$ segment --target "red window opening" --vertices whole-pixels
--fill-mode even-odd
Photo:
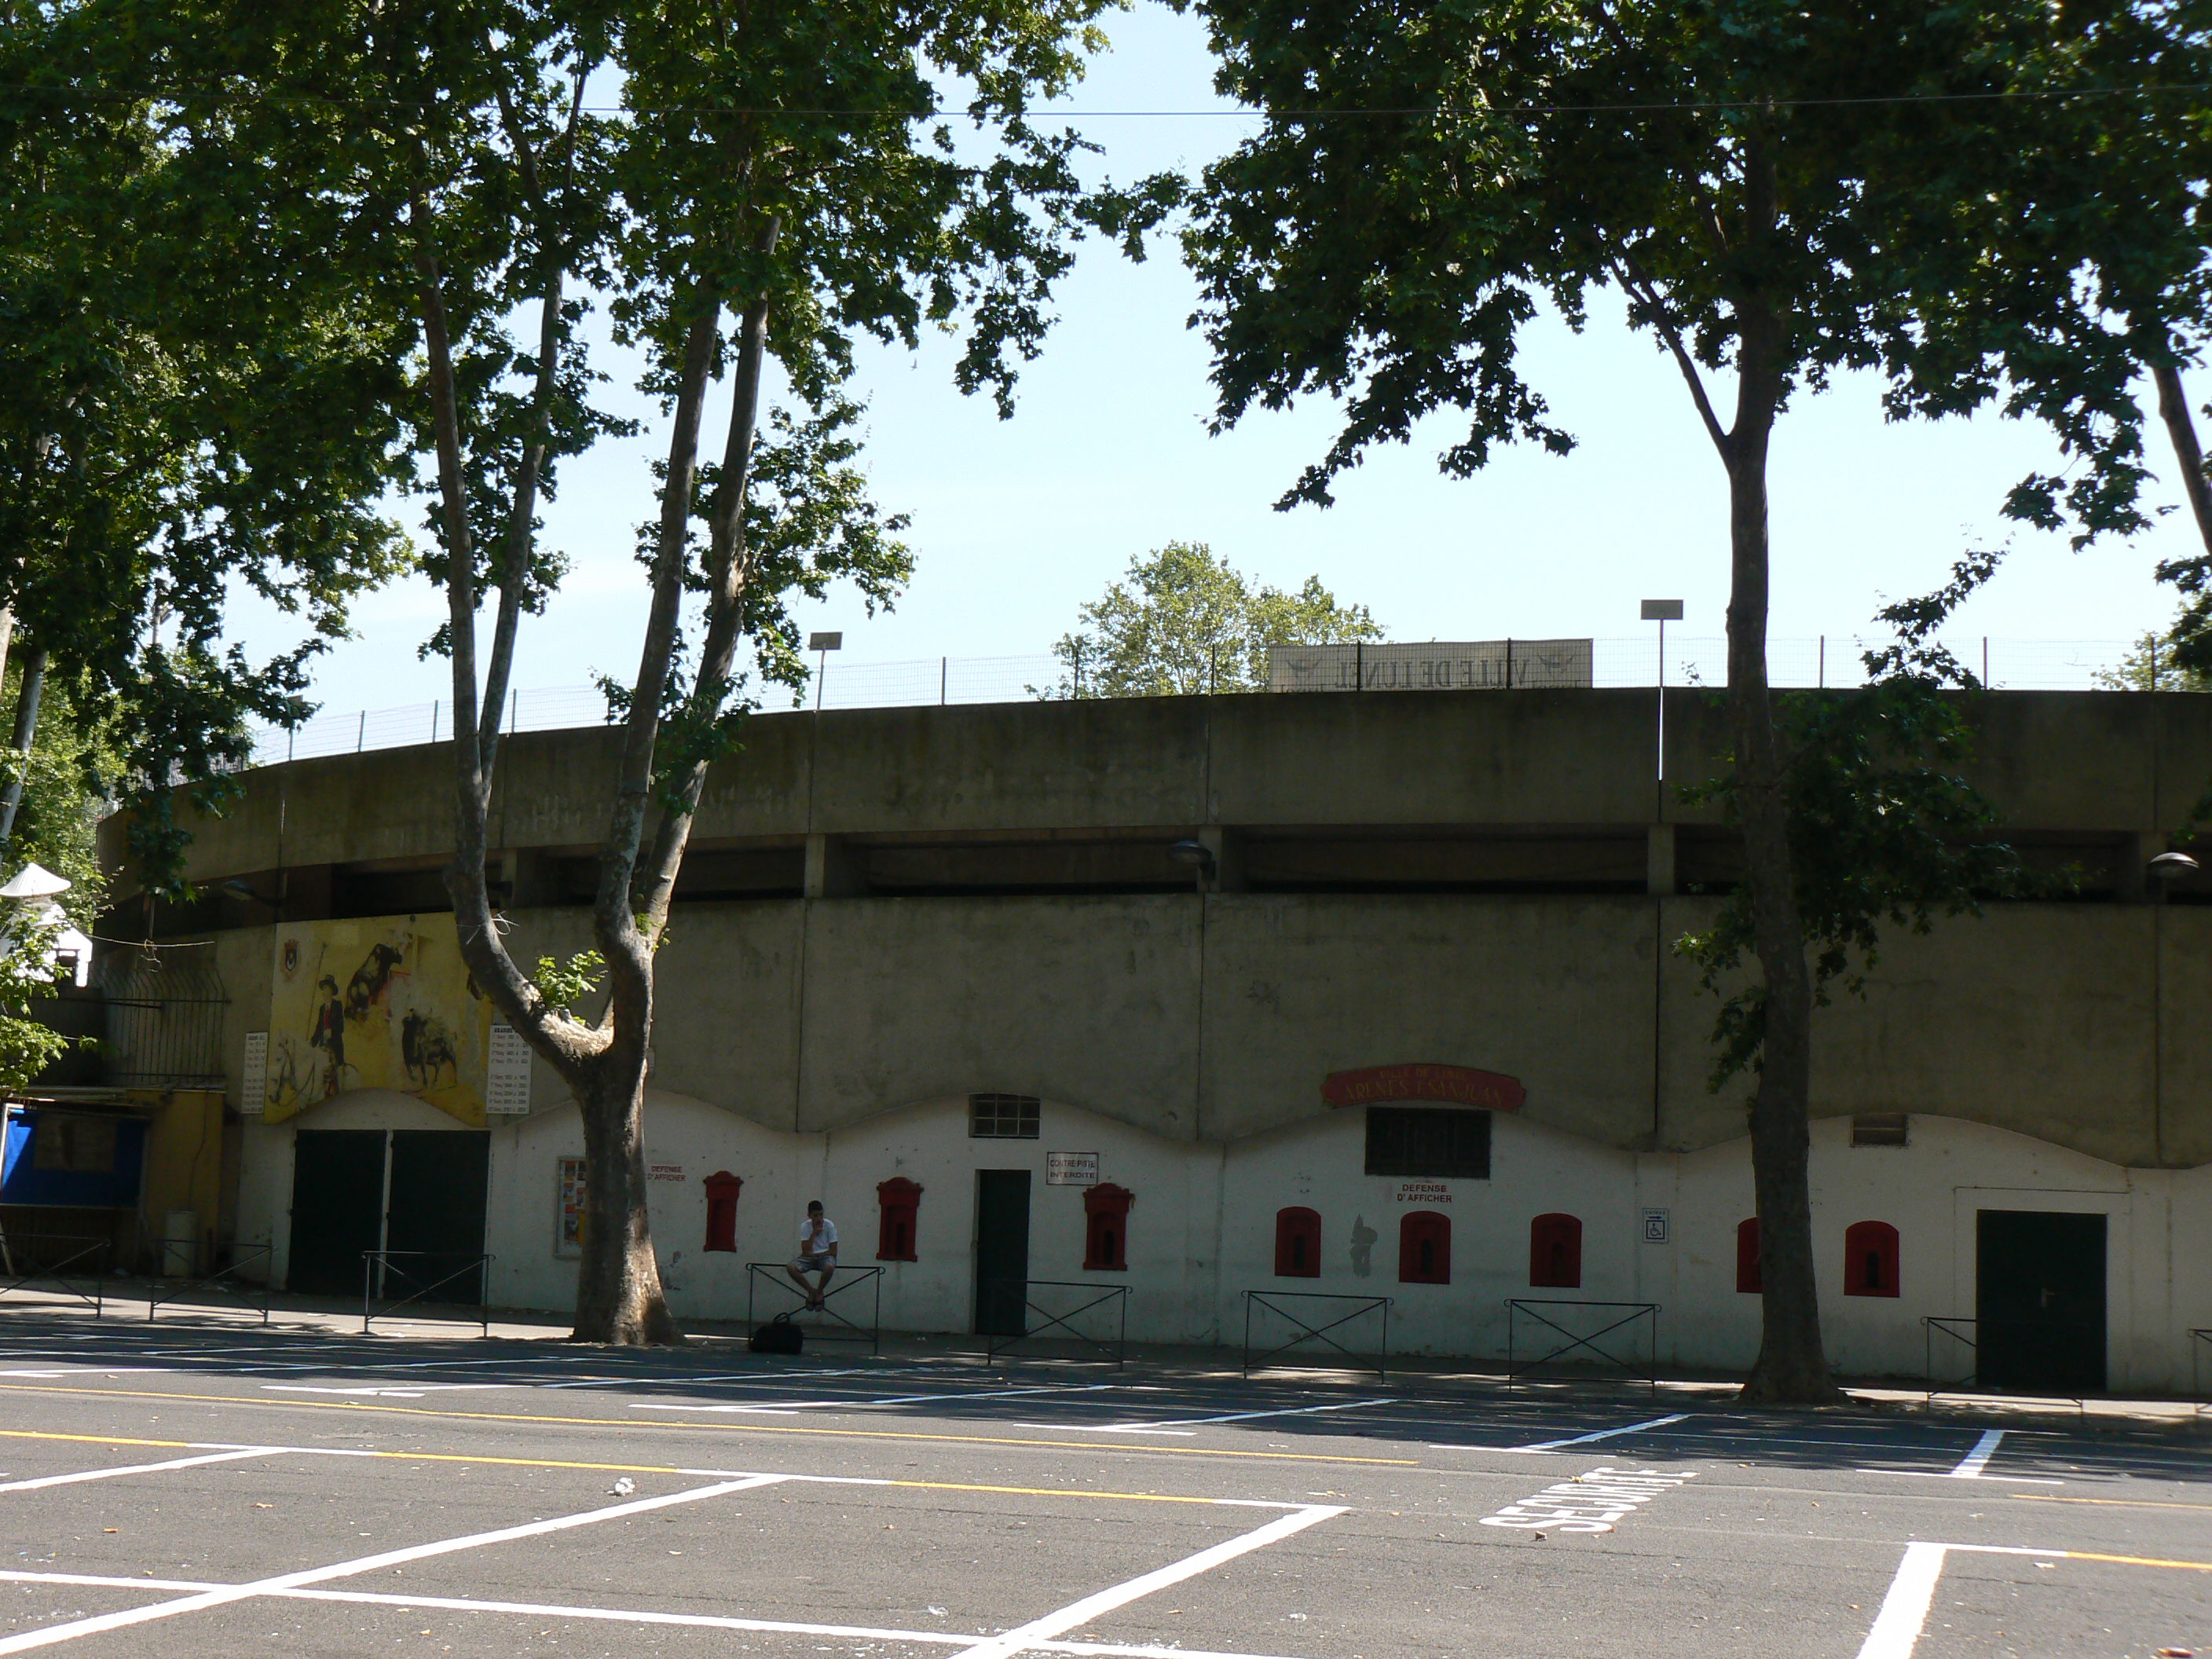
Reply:
[[[1736,1291],[1741,1293],[1758,1293],[1761,1291],[1759,1224],[1757,1218],[1749,1218],[1739,1223],[1736,1238]]]
[[[1529,1283],[1532,1287],[1579,1288],[1582,1283],[1582,1222],[1573,1215],[1554,1212],[1535,1217],[1531,1223]]]
[[[743,1183],[741,1178],[724,1170],[709,1176],[702,1182],[707,1200],[707,1220],[704,1251],[736,1252],[735,1232],[738,1195]]]
[[[1899,1234],[1893,1224],[1867,1219],[1850,1224],[1845,1232],[1846,1267],[1844,1290],[1847,1295],[1897,1297],[1900,1293]]]
[[[1438,1212],[1417,1211],[1406,1213],[1401,1222],[1399,1279],[1403,1283],[1443,1285],[1450,1282],[1450,1218]]]
[[[1134,1194],[1110,1182],[1085,1189],[1084,1201],[1086,1217],[1086,1253],[1084,1266],[1086,1270],[1126,1271],[1126,1227],[1127,1212],[1133,1202]]]
[[[879,1233],[877,1261],[912,1261],[917,1260],[918,1208],[923,1188],[906,1177],[895,1177],[878,1183]]]
[[[1279,1277],[1319,1277],[1320,1272],[1321,1222],[1317,1212],[1306,1206],[1289,1206],[1278,1211],[1276,1220],[1274,1274]]]

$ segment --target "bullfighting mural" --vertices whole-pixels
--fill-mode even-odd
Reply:
[[[357,1089],[382,1088],[412,1094],[472,1127],[484,1124],[483,1088],[492,1012],[459,957],[452,917],[434,915],[295,924],[278,928],[274,945],[267,1105],[268,1121],[281,1121],[325,1099]]]

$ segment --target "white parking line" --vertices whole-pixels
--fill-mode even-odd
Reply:
[[[1211,1547],[1170,1565],[1084,1598],[1006,1632],[965,1648],[957,1659],[1006,1659],[1150,1594],[1203,1573],[1220,1565],[1346,1512],[1346,1506],[1309,1506],[1276,1519],[1240,1536]]]
[[[41,1489],[117,1477],[279,1455],[283,1448],[258,1447],[249,1449],[224,1450],[206,1455],[140,1465],[114,1467],[15,1481],[0,1485],[0,1492]]]
[[[1950,1473],[1951,1478],[1978,1479],[2005,1436],[2006,1431],[2000,1429],[1983,1431],[1973,1447]]]
[[[1857,1659],[1910,1659],[1922,1632],[1948,1549],[1941,1543],[1913,1542],[1906,1547],[1901,1563],[1860,1651]]]
[[[774,1484],[782,1477],[763,1474],[674,1493],[408,1547],[331,1565],[218,1588],[147,1606],[90,1617],[0,1638],[0,1655],[26,1651],[100,1633],[417,1560],[564,1530]]]
[[[276,1598],[477,1613],[493,1613],[600,1621],[812,1635],[870,1641],[964,1647],[974,1644],[974,1636],[933,1631],[909,1631],[625,1609],[306,1589],[269,1593]],[[199,1593],[228,1588],[214,1583],[0,1570],[0,1583]],[[1269,1659],[1268,1656],[1220,1653],[1185,1648],[1040,1640],[1031,1649],[1053,1653],[1131,1659]]]
[[[1543,1452],[1606,1440],[1673,1424],[1686,1419],[1688,1413],[1675,1413],[1624,1426],[1559,1439],[1515,1447],[1441,1447],[1437,1449],[1482,1450],[1502,1450],[1527,1453]]]
[[[1396,1402],[1386,1397],[1316,1406],[1245,1412],[1198,1418],[1164,1420],[1146,1424],[1127,1424],[1084,1426],[1079,1431],[1109,1433],[1167,1433],[1187,1432],[1186,1425],[1201,1425],[1292,1415],[1335,1412]]]

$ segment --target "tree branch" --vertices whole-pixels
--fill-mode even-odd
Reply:
[[[1724,464],[1731,459],[1730,434],[1718,420],[1696,364],[1668,313],[1666,306],[1653,281],[1636,260],[1632,252],[1624,247],[1608,261],[1623,289],[1657,330],[1686,381],[1697,410]]]

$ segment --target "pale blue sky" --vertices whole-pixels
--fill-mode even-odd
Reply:
[[[1167,246],[1135,267],[1094,243],[1060,295],[1059,322],[1004,423],[951,387],[951,346],[934,342],[917,356],[871,350],[858,388],[870,404],[868,465],[880,502],[912,516],[917,576],[894,613],[868,620],[856,598],[842,594],[806,611],[808,626],[843,629],[847,662],[1041,653],[1135,556],[1170,539],[1205,540],[1255,577],[1284,586],[1316,573],[1343,599],[1366,603],[1395,639],[1638,634],[1637,600],[1681,597],[1687,634],[1718,634],[1727,592],[1723,476],[1672,366],[1604,305],[1579,337],[1555,323],[1530,331],[1527,374],[1582,443],[1569,459],[1509,450],[1472,481],[1445,479],[1434,459],[1450,426],[1431,422],[1407,447],[1379,453],[1339,489],[1339,506],[1276,514],[1270,503],[1334,434],[1334,410],[1318,402],[1211,439],[1204,341],[1186,328],[1195,288]],[[1863,379],[1802,402],[1784,419],[1772,466],[1776,637],[1850,635],[1885,601],[1935,586],[1963,546],[2008,533],[1996,513],[2006,488],[2054,457],[2039,429],[1995,419],[1886,426]],[[631,526],[651,513],[647,440],[609,447],[572,468],[549,538],[575,561],[565,591],[526,627],[514,683],[525,689],[633,674],[644,592]],[[2118,640],[2172,613],[2152,565],[2195,544],[2185,513],[2133,542],[2074,554],[2060,538],[2016,533],[2007,568],[1958,624],[1960,636]],[[1108,21],[1114,46],[1069,106],[1082,112],[1223,110],[1198,26],[1146,0]],[[444,663],[417,661],[416,647],[435,628],[443,602],[421,577],[360,607],[360,637],[326,656],[316,692],[327,710],[404,705],[447,696]],[[1247,122],[1235,113],[1085,118],[1115,176],[1198,166],[1233,145]],[[238,617],[257,650],[276,643],[266,617]]]

